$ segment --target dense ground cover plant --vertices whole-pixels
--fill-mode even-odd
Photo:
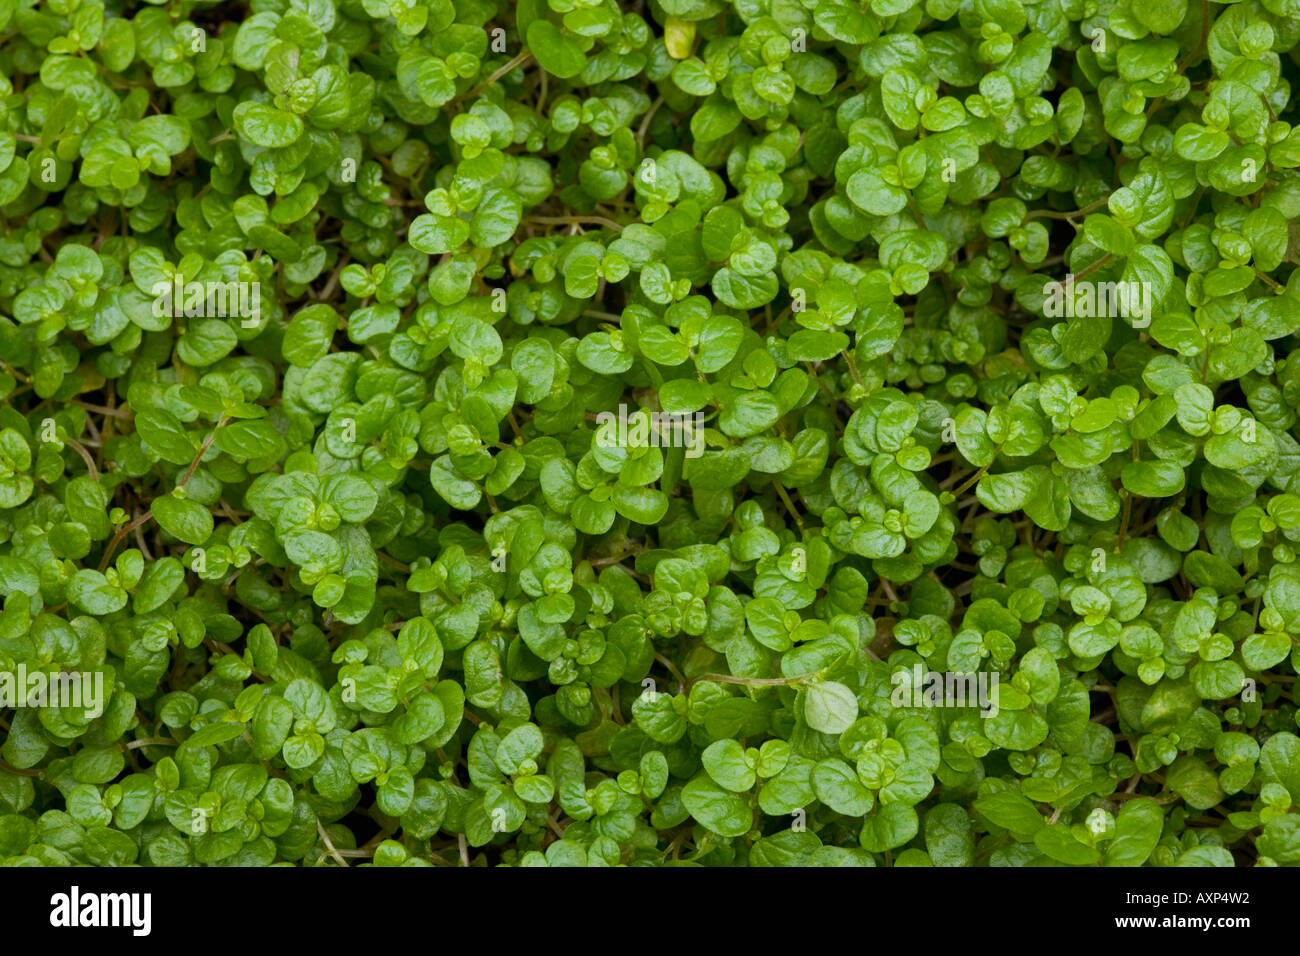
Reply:
[[[1300,326],[1300,130],[1292,129],[1300,12],[1297,0],[736,0],[252,0],[248,2],[0,1],[0,672],[99,674],[100,706],[0,706],[0,858],[9,864],[600,865],[1286,865],[1300,862],[1300,751],[1294,694],[1300,630],[1300,360],[1290,358]],[[974,675],[984,707],[930,705],[928,673]],[[645,441],[652,412],[704,422],[690,442]]]

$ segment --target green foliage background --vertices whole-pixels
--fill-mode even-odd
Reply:
[[[1298,0],[647,0],[253,0],[249,1],[0,0],[0,670],[101,671],[111,694],[101,715],[54,707],[0,710],[0,860],[12,865],[657,865],[1293,865],[1300,862],[1300,752],[1294,695],[1300,628],[1300,360],[1290,360],[1300,325],[1300,130],[1294,130]],[[618,445],[595,417],[618,407],[705,416],[705,452]],[[153,289],[174,279],[258,284],[260,317],[157,314]],[[1048,282],[1146,283],[1151,319],[1047,315]],[[999,676],[995,713],[890,701],[913,668]]]

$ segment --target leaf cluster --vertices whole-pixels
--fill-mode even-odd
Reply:
[[[177,0],[0,0],[0,673],[95,674],[105,689],[101,707],[1,705],[0,862],[10,865],[481,865],[1212,866],[1300,864],[1300,758],[1295,685],[1300,656],[1300,238],[1300,128],[1294,127],[1300,9],[1293,0],[649,0],[254,0],[244,6]],[[257,309],[159,307],[158,291],[195,283],[241,290]],[[981,708],[927,696],[914,677],[934,672],[992,690]],[[699,430],[642,441],[675,415]]]

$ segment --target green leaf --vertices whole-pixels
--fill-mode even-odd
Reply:
[[[283,454],[286,447],[284,440],[272,425],[264,420],[232,422],[216,431],[214,443],[218,449],[241,461],[257,459],[278,460]]]
[[[1102,858],[1097,849],[1082,842],[1075,836],[1070,827],[1063,824],[1053,824],[1036,831],[1032,841],[1044,855],[1057,863],[1075,866],[1093,865]]]
[[[781,409],[774,396],[763,390],[738,393],[734,400],[723,407],[719,420],[722,431],[734,438],[747,438],[760,433],[774,424],[781,415]]]
[[[1046,825],[1044,818],[1029,800],[1013,790],[999,790],[991,793],[976,800],[974,806],[978,813],[994,824],[1010,831],[1019,839],[1023,841],[1031,840],[1036,832]]]
[[[717,741],[705,748],[701,756],[705,770],[715,783],[734,793],[744,793],[752,788],[756,780],[755,770],[747,763],[744,748],[735,740],[725,739]]]
[[[1188,805],[1199,810],[1205,810],[1215,806],[1223,800],[1225,795],[1214,773],[1208,767],[1202,759],[1189,755],[1185,755],[1175,760],[1166,773],[1166,785],[1175,793],[1187,801]]]
[[[837,682],[829,681],[820,681],[807,684],[803,690],[803,700],[804,718],[810,727],[823,733],[842,734],[857,719],[858,711],[857,698],[851,689]]]
[[[528,46],[543,69],[555,76],[565,79],[574,77],[581,73],[586,64],[583,48],[574,40],[546,20],[538,20],[528,26],[526,34]]]
[[[303,123],[299,117],[282,110],[260,104],[245,102],[236,107],[233,117],[236,130],[256,146],[268,148],[283,148],[294,144],[303,133]]]
[[[68,583],[68,600],[88,613],[95,615],[107,615],[120,610],[125,607],[128,597],[127,592],[119,586],[111,582],[100,572],[88,569],[80,569]]]
[[[1160,839],[1165,815],[1160,805],[1150,798],[1141,797],[1125,802],[1116,819],[1115,838],[1105,852],[1104,866],[1141,866],[1147,861]]]
[[[160,527],[180,540],[192,545],[204,545],[212,535],[215,523],[210,511],[195,501],[170,495],[166,495],[154,500],[152,507],[152,512]]]
[[[867,818],[858,837],[862,848],[871,852],[880,853],[903,846],[917,835],[920,825],[916,811],[911,807],[901,803],[887,803],[879,806],[875,813]]]
[[[720,786],[707,777],[699,776],[687,783],[681,793],[681,801],[691,815],[705,827],[722,837],[739,837],[749,832],[753,823],[753,814],[748,804],[734,793]]]

